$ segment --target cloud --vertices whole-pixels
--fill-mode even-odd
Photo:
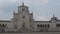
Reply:
[[[47,17],[43,16],[36,16],[35,19],[37,21],[48,21],[49,19]]]

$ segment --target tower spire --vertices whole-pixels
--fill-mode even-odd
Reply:
[[[55,14],[53,14],[53,17],[55,17]]]
[[[22,6],[24,6],[24,2],[22,2]]]

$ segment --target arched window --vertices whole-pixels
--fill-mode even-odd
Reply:
[[[37,26],[38,27],[40,27],[39,23]]]
[[[24,19],[25,19],[25,16],[21,17]]]
[[[48,26],[49,28],[49,25]]]
[[[25,23],[24,24],[23,22],[22,27],[25,28]]]

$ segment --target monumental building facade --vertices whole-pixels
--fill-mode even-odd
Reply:
[[[5,31],[6,32],[11,31],[20,32],[24,31],[22,32],[26,32],[39,31],[60,31],[60,21],[54,14],[53,17],[52,16],[51,20],[47,21],[35,21],[33,18],[33,13],[29,13],[29,7],[24,5],[24,4],[23,2],[21,6],[18,6],[18,13],[13,12],[13,18],[10,20],[0,20],[0,31]]]

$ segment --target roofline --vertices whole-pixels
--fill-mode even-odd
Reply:
[[[0,22],[11,22],[11,20],[0,20]]]
[[[43,21],[39,21],[37,22],[41,22]],[[43,22],[45,22],[44,20]],[[47,22],[49,22],[48,20]]]

